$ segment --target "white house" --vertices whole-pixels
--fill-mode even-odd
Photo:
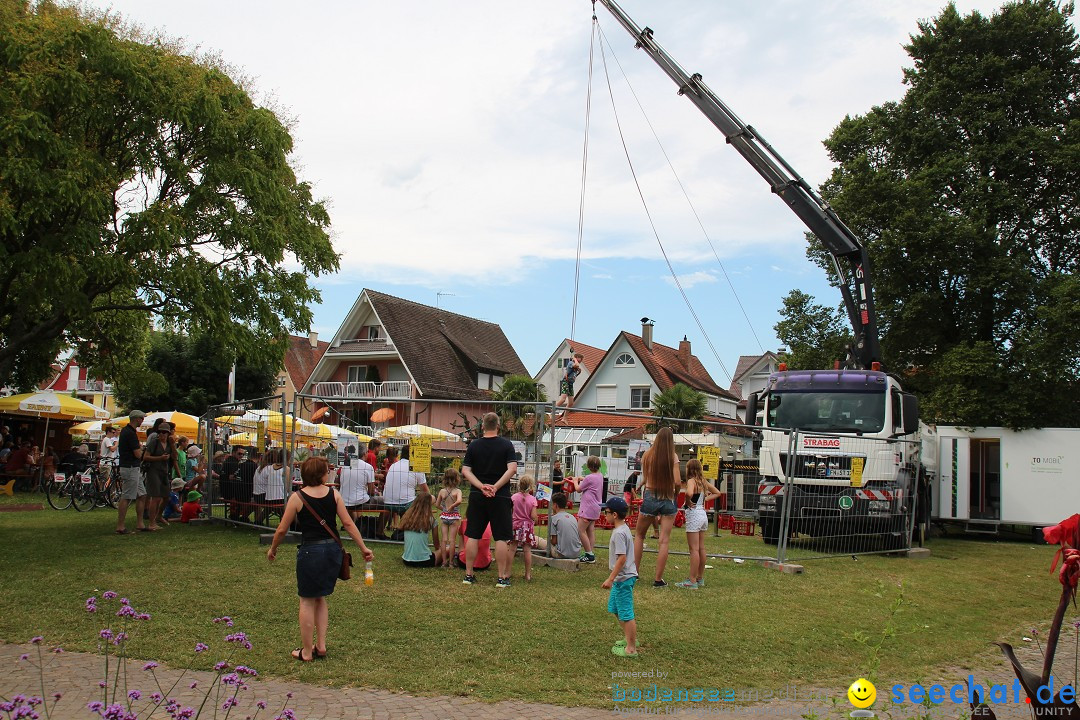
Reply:
[[[729,392],[739,399],[739,418],[745,421],[744,414],[746,400],[750,394],[762,392],[767,386],[767,382],[770,375],[778,370],[779,361],[777,355],[770,351],[760,355],[746,355],[740,356]]]
[[[593,369],[599,366],[605,354],[603,350],[578,341],[563,339],[556,350],[548,359],[533,379],[543,386],[547,397],[551,400],[556,400],[559,396],[560,383],[565,371],[565,366],[575,352],[580,352],[584,357],[582,364],[582,370],[575,382],[575,393],[585,385]]]

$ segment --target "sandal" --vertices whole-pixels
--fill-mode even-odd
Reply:
[[[637,652],[633,653],[627,652],[625,646],[615,645],[617,646],[612,647],[611,652],[615,655],[620,657],[631,658],[638,658],[639,654]]]
[[[326,659],[328,655],[328,651],[319,652],[317,648],[314,651],[314,659],[319,660]]]
[[[617,647],[625,647],[627,643],[625,639],[623,639],[615,642],[614,646]]]
[[[125,529],[117,529],[116,531],[115,529],[115,534],[119,535],[123,535],[132,534],[133,531]]]
[[[297,660],[301,662],[313,662],[315,658],[314,656],[307,658],[303,658],[303,648],[298,648],[291,652],[292,657]]]

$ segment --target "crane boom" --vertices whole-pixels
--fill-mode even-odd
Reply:
[[[812,233],[819,238],[829,253],[840,280],[840,287],[854,338],[845,364],[855,368],[869,369],[881,359],[868,253],[864,244],[839,218],[824,199],[799,175],[753,127],[745,123],[704,83],[700,74],[688,74],[653,38],[653,30],[639,27],[614,0],[592,0],[601,3],[635,39],[637,48],[644,50],[677,85],[679,94],[687,97],[724,135],[726,139],[757,172]]]

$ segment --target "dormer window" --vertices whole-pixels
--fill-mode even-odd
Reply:
[[[620,367],[630,367],[635,366],[636,362],[634,356],[630,353],[624,352],[617,356],[613,365],[617,368]]]
[[[367,330],[367,339],[371,341],[376,341],[382,338],[381,331],[382,330],[380,326],[370,326],[366,328]]]

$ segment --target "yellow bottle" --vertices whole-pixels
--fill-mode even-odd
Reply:
[[[371,561],[367,561],[365,564],[364,579],[365,585],[372,586],[374,582],[373,573],[373,567]]]

